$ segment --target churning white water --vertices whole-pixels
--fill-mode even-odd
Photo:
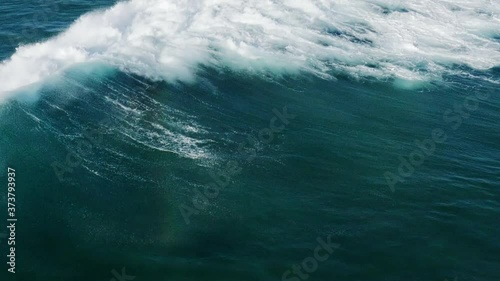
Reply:
[[[138,0],[120,2],[108,9],[83,15],[63,33],[44,42],[18,47],[15,53],[0,65],[0,98],[6,98],[18,88],[42,81],[47,78],[79,63],[98,62],[153,79],[193,81],[200,65],[254,73],[286,74],[306,71],[328,78],[340,72],[357,78],[372,77],[383,79],[392,78],[414,81],[436,79],[457,64],[483,70],[500,65],[500,3],[496,0],[413,0],[401,1],[379,0]]]

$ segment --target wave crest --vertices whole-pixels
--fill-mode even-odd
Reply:
[[[305,71],[326,77],[342,72],[355,77],[398,78],[415,81],[435,78],[459,64],[482,70],[500,65],[500,6],[491,1],[458,0],[453,2],[445,0],[411,0],[407,1],[375,0],[350,1],[314,0],[266,0],[262,1],[234,0],[132,0],[119,3],[108,9],[83,15],[63,33],[44,42],[19,47],[11,58],[0,64],[0,97],[7,97],[11,91],[40,81],[78,63],[98,61],[153,79],[163,79],[167,81],[193,81],[200,65],[228,68],[234,71],[281,74]]]

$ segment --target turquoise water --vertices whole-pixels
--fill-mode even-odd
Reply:
[[[382,74],[366,75],[362,63],[331,58],[313,61],[324,53],[311,54],[306,63],[294,60],[301,43],[272,57],[267,55],[266,35],[249,47],[241,45],[240,55],[256,52],[267,60],[251,63],[241,60],[216,43],[209,46],[217,53],[209,60],[189,45],[187,57],[175,44],[195,41],[180,27],[170,44],[180,51],[168,59],[151,46],[122,45],[122,38],[136,38],[127,21],[140,22],[140,13],[121,3],[115,30],[92,36],[112,20],[114,14],[92,14],[83,24],[103,20],[83,33],[59,35],[83,14],[115,5],[114,1],[57,1],[47,4],[47,19],[31,26],[29,20],[40,8],[35,1],[7,2],[0,4],[1,79],[16,90],[5,89],[0,109],[0,169],[16,168],[17,231],[16,274],[7,273],[7,266],[2,266],[2,280],[111,280],[124,269],[131,280],[316,280],[389,281],[496,280],[500,277],[499,176],[500,107],[497,35],[488,33],[491,45],[480,45],[492,61],[492,67],[480,67],[490,62],[474,55],[475,45],[467,46],[470,56],[449,54],[446,64],[436,55],[408,65],[408,58],[375,58],[378,51],[364,48],[381,46],[382,41],[363,39],[356,33],[330,31],[331,46],[357,47],[372,56],[366,65]],[[183,27],[204,13],[200,2],[173,1],[189,14],[188,20],[167,19]],[[318,239],[336,244],[328,257],[300,265],[322,244]],[[139,27],[157,26],[153,42],[162,41],[161,26],[149,21],[160,8],[175,9],[150,3],[153,11]],[[414,7],[385,6],[380,15],[411,14]],[[29,66],[9,64],[8,59],[16,55],[28,57]],[[49,40],[50,53],[37,57],[43,50],[28,44]],[[117,43],[110,44],[116,30],[122,32]],[[2,256],[8,254],[5,240],[0,241]],[[201,37],[218,42],[218,35],[205,34]],[[492,24],[499,14],[493,9],[489,14]],[[326,71],[313,68],[325,60]],[[234,34],[231,40],[254,40]],[[1,173],[0,181],[7,186],[6,172]],[[250,35],[262,30],[246,26]],[[66,43],[88,36],[82,43]],[[1,202],[5,222],[6,199]],[[486,16],[478,10],[478,22]],[[27,25],[33,34],[24,36]],[[110,39],[94,45],[87,42]],[[119,49],[134,46],[133,51]],[[294,265],[302,266],[294,274]]]

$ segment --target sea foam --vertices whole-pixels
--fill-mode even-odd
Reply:
[[[402,1],[380,0],[196,0],[132,0],[118,3],[111,8],[83,15],[64,32],[43,42],[18,47],[11,57],[0,64],[0,99],[13,95],[16,90],[34,83],[42,82],[49,77],[81,63],[95,62],[104,63],[130,73],[138,74],[151,79],[192,82],[196,79],[197,71],[201,65],[254,74],[288,74],[308,72],[327,78],[343,73],[361,79],[369,77],[407,81],[424,81],[438,78],[458,64],[481,70],[500,65],[500,6],[497,1],[453,0],[414,0]]]

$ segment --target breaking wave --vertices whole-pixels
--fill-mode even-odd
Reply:
[[[133,0],[118,3],[111,8],[83,15],[64,32],[43,42],[18,47],[13,55],[0,65],[0,99],[9,97],[18,89],[42,81],[66,69],[82,63],[97,62],[115,67],[123,71],[141,75],[148,79],[193,82],[200,66],[220,68],[236,72],[279,75],[307,72],[329,79],[340,73],[356,78],[397,79],[405,81],[424,81],[436,79],[460,65],[484,71],[500,64],[500,5],[494,1],[455,0],[412,0],[406,1],[372,0],[355,1],[309,0],[298,1],[294,0]]]

